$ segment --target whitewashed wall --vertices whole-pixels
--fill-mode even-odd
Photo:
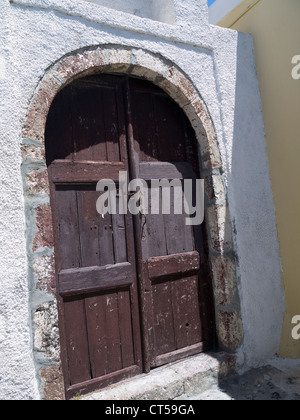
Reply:
[[[223,176],[227,190],[237,261],[238,285],[244,334],[243,343],[238,352],[239,369],[260,365],[278,351],[285,304],[281,276],[281,269],[275,217],[266,150],[260,99],[251,37],[228,30],[209,26],[206,0],[174,0],[176,26],[154,20],[160,9],[148,19],[113,10],[82,0],[0,0],[0,195],[0,268],[0,399],[36,399],[41,398],[37,364],[42,364],[46,357],[33,343],[35,327],[32,322],[32,309],[53,299],[44,291],[36,290],[27,249],[26,224],[29,220],[24,201],[21,167],[21,153],[22,131],[31,100],[41,79],[49,67],[66,54],[89,46],[114,45],[143,49],[171,61],[186,74],[200,93],[209,111],[216,131],[223,163]]]

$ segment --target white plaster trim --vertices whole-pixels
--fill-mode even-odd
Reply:
[[[82,18],[86,20],[104,25],[107,27],[129,31],[134,33],[145,34],[174,42],[178,42],[212,51],[213,47],[208,36],[209,30],[209,26],[204,21],[204,27],[200,26],[194,27],[192,32],[180,25],[172,25],[133,15],[115,10],[109,8],[82,0],[77,0],[75,4],[73,0],[9,0],[12,5],[19,5],[27,7],[51,10],[71,16]],[[207,38],[207,42],[199,42],[201,38]]]

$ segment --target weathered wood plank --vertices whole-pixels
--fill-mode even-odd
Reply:
[[[58,242],[60,253],[60,257],[61,265],[60,269],[79,268],[81,263],[80,260],[80,256],[79,233],[78,224],[77,201],[76,190],[63,186],[56,190],[57,214],[58,212],[59,227],[58,231],[59,235]],[[69,244],[73,244],[72,248]]]
[[[99,232],[99,221],[101,217],[97,212],[96,207],[96,202],[99,195],[95,190],[77,189],[77,196],[78,214],[82,216],[78,218],[80,242],[81,258],[81,267],[100,266]]]
[[[107,373],[111,373],[122,369],[121,348],[121,341],[119,319],[118,296],[118,292],[112,292],[107,294],[102,298],[104,299],[105,321],[106,334],[107,344],[107,354],[106,352],[108,370]]]
[[[174,325],[172,301],[172,296],[171,283],[167,281],[168,282],[162,283],[154,284],[152,288],[153,300],[153,315],[155,339],[154,357],[166,353],[176,350],[176,339]]]
[[[191,226],[186,225],[186,214],[174,214],[175,202],[174,189],[172,189],[170,198],[171,200],[171,214],[164,215],[164,220],[165,230],[167,249],[169,255],[182,253],[187,252],[192,252],[195,250],[193,232]],[[183,200],[182,203],[183,206]],[[177,239],[180,238],[180,240]]]
[[[148,261],[149,278],[154,279],[161,277],[181,274],[194,272],[199,270],[200,266],[200,257],[197,251],[191,252],[166,256],[150,258]]]
[[[91,378],[88,343],[85,319],[85,310],[84,301],[81,296],[74,298],[68,298],[64,299],[64,314],[67,349],[69,376],[70,385],[72,385],[89,380]]]
[[[178,349],[193,345],[202,341],[202,334],[201,321],[199,309],[198,275],[195,275],[182,278],[172,282],[172,297],[175,329],[176,333],[176,343]]]
[[[168,162],[141,162],[139,165],[139,178],[146,180],[158,179],[159,180],[164,179],[171,180],[178,179],[182,180],[191,178],[188,176],[190,173],[190,167],[189,163],[183,162],[172,163]]]
[[[166,94],[154,94],[153,97],[155,113],[155,122],[159,143],[159,160],[163,162],[185,162],[186,160],[184,132],[180,116],[182,112],[176,103]]]
[[[112,216],[113,241],[114,243],[114,251],[115,263],[123,263],[128,261],[127,250],[126,232],[125,219],[124,215],[117,214]],[[117,208],[119,208],[119,196],[117,199]]]
[[[52,179],[55,184],[82,183],[96,183],[103,179],[110,179],[115,181],[119,181],[119,172],[127,170],[124,163],[120,162],[101,162],[87,161],[77,162],[56,160],[51,164],[52,174]]]
[[[123,291],[119,291],[118,294],[119,323],[120,333],[121,352],[122,360],[122,365],[123,369],[132,366],[135,362],[133,334],[133,330],[131,310],[130,294],[130,290]]]
[[[88,334],[89,350],[89,354],[92,373],[93,378],[101,377],[107,374],[108,370],[107,363],[107,338],[106,334],[105,299],[105,295],[97,294],[85,298],[86,322]]]
[[[175,361],[201,353],[207,350],[209,350],[210,346],[210,344],[206,342],[202,342],[191,346],[187,347],[171,352],[157,356],[157,357],[154,363],[153,362],[153,367],[157,367],[162,366],[166,364],[175,362]]]
[[[121,132],[119,125],[118,114],[118,107],[116,87],[115,86],[112,88],[107,88],[102,90],[103,100],[102,109],[104,120],[105,136],[107,148],[107,155],[108,161],[113,162],[120,162],[120,149],[119,140]]]
[[[134,103],[139,105],[135,107],[134,120],[134,129],[136,137],[139,140],[136,146],[139,150],[139,157],[140,161],[150,162],[158,160],[159,151],[158,138],[155,123],[155,113],[152,95],[147,95],[149,94],[144,92],[134,91]]]
[[[111,265],[100,267],[90,267],[78,269],[69,269],[60,271],[58,275],[58,281],[59,285],[58,290],[59,294],[64,295],[69,295],[87,293],[108,289],[110,289],[127,286],[131,285],[134,279],[134,270],[130,263],[120,263],[122,264]]]
[[[99,117],[99,110],[101,109],[102,97],[101,89],[93,88],[84,85],[75,87],[71,86],[72,98],[71,106],[72,108],[72,129],[75,155],[74,156],[74,161],[93,160],[93,148],[95,143],[105,153],[105,141],[102,134],[101,120]],[[106,155],[103,154],[101,159],[106,160]]]
[[[55,159],[69,159],[70,161],[74,160],[74,146],[72,124],[71,92],[72,88],[68,86],[61,91],[60,91],[55,99],[55,103],[58,106],[52,106],[48,115],[45,135],[46,157],[48,167]],[[62,139],[64,141],[58,141],[58,139]]]
[[[141,373],[140,366],[131,366],[131,367],[100,377],[89,380],[85,382],[75,384],[67,388],[66,396],[70,399],[78,394],[84,394],[95,391],[99,391],[100,388],[105,388],[115,383],[119,382],[137,375]]]

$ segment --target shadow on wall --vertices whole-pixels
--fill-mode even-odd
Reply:
[[[175,20],[176,20],[174,4],[173,0],[143,0],[142,2],[139,0],[128,0],[125,2],[122,0],[84,0],[91,3],[95,3],[99,5],[130,14],[137,16],[154,20],[170,24],[175,24]]]
[[[275,355],[279,349],[285,304],[281,273],[280,254],[277,234],[275,213],[270,178],[261,101],[252,44],[249,40],[249,36],[239,32],[237,46],[236,91],[235,96],[233,138],[231,162],[231,167],[229,173],[229,199],[231,210],[231,216],[234,223],[236,252],[239,257],[238,266],[238,273],[243,325],[245,335],[242,350],[244,363],[247,368],[256,367],[263,364]]]
[[[219,285],[215,285],[216,311],[220,345],[220,349],[228,350],[227,343],[240,342],[241,346],[236,348],[236,358],[233,354],[224,364],[221,353],[212,355],[222,366],[218,374],[218,390],[200,394],[203,399],[267,400],[276,399],[286,399],[287,395],[278,389],[281,385],[279,371],[266,365],[279,351],[285,306],[284,293],[281,274],[280,254],[276,226],[276,219],[270,178],[261,101],[252,44],[247,34],[237,33],[236,74],[232,74],[235,84],[235,97],[232,104],[232,115],[223,115],[223,126],[228,132],[225,138],[227,154],[225,166],[228,177],[228,200],[230,208],[225,215],[224,241],[226,257],[226,242],[230,240],[231,228],[233,232],[236,265],[231,269],[236,270],[238,290],[231,289],[230,271],[225,265],[214,278],[219,280]],[[218,307],[222,302],[223,296],[227,296],[229,307],[236,308],[233,313],[222,312]],[[240,374],[225,378],[235,371]],[[232,144],[228,144],[228,140],[232,139]],[[233,123],[230,129],[230,119]],[[242,329],[243,335],[239,340]]]

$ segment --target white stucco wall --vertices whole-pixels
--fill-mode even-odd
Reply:
[[[224,167],[224,179],[228,190],[229,210],[234,228],[233,236],[238,257],[239,290],[244,331],[244,340],[237,357],[242,368],[258,365],[278,352],[284,308],[280,261],[274,210],[265,145],[264,131],[251,37],[228,30],[209,26],[206,0],[174,0],[177,24],[173,26],[157,21],[123,13],[80,0],[0,0],[0,175],[1,179],[0,224],[0,265],[1,269],[0,320],[0,399],[40,398],[32,343],[31,306],[51,298],[43,292],[30,293],[32,286],[26,253],[25,216],[21,170],[20,146],[22,139],[22,129],[30,102],[41,78],[52,64],[68,53],[89,46],[112,44],[144,49],[164,57],[177,65],[196,86],[209,110],[217,135]]]
[[[220,141],[223,154],[223,162],[226,166],[224,174],[228,190],[231,219],[233,224],[234,237],[238,259],[239,284],[244,334],[244,342],[239,353],[241,366],[258,366],[274,353],[278,353],[283,322],[282,316],[285,307],[280,254],[276,226],[276,220],[269,174],[269,169],[264,132],[264,125],[252,42],[249,35],[229,31],[225,33],[217,27],[213,27],[215,35],[223,33],[218,38],[218,47],[215,51],[216,62],[219,70],[218,79],[218,90],[221,100],[221,116],[224,142]],[[236,60],[234,66],[231,58],[234,54]],[[222,78],[226,75],[226,80]]]
[[[122,0],[84,0],[93,3],[106,7],[132,14],[141,17],[152,19],[171,24],[175,24],[175,13],[173,0],[127,0],[126,2]]]
[[[5,0],[0,3],[0,112],[0,148],[1,152],[0,165],[1,192],[0,209],[1,218],[0,225],[0,265],[1,269],[0,284],[1,289],[0,298],[0,399],[26,399],[39,397],[32,354],[30,318],[29,307],[29,286],[27,276],[27,270],[23,192],[20,176],[21,157],[20,152],[20,110],[22,113],[22,106],[19,101],[22,96],[20,91],[19,78],[20,69],[15,64],[15,58],[14,51],[17,40],[13,35],[15,25],[9,2]]]

